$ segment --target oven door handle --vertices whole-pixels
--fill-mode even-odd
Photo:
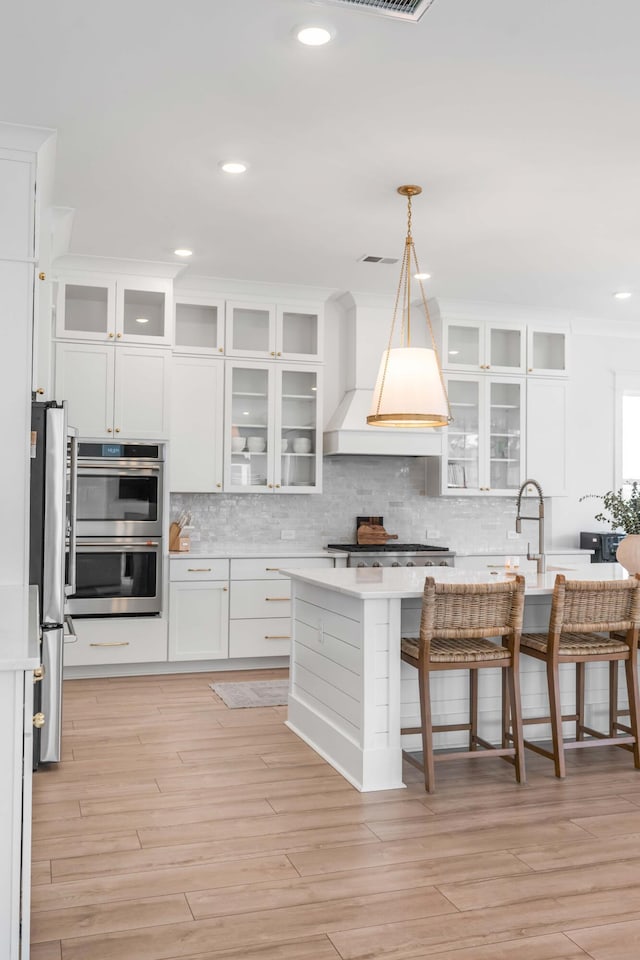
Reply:
[[[112,540],[94,541],[89,541],[82,539],[77,542],[77,549],[81,550],[86,547],[95,548],[107,548],[116,552],[128,552],[146,549],[150,547],[157,548],[161,545],[158,541],[148,541],[133,543]]]

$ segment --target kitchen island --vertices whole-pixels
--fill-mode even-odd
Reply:
[[[405,738],[401,744],[400,727],[420,725],[416,672],[400,660],[400,636],[418,635],[424,576],[431,575],[439,582],[485,583],[503,580],[510,575],[500,572],[457,570],[453,568],[400,568],[382,567],[317,570],[294,569],[281,571],[292,579],[293,629],[287,725],[361,791],[402,788],[402,747],[420,749],[420,737]],[[468,697],[466,671],[442,672],[432,679],[433,724],[466,721]],[[526,574],[524,630],[543,631],[547,628],[556,572],[551,567],[546,574]],[[544,664],[523,656],[520,673],[524,716],[538,716],[548,712]],[[480,727],[484,736],[494,741],[500,740],[500,671],[484,670],[480,679]],[[587,716],[590,726],[603,725],[608,695],[608,669],[596,663],[587,670]],[[628,574],[619,564],[588,564],[571,569],[564,565],[562,571],[568,579],[593,580],[624,580]],[[569,664],[561,669],[561,685],[566,702],[571,704],[575,689],[575,670]],[[436,746],[457,747],[464,734],[436,734]],[[548,738],[548,726],[529,726],[527,734],[530,739]]]

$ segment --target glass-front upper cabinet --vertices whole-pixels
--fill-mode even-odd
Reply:
[[[443,367],[447,369],[474,372],[480,370],[491,370],[498,373],[511,373],[516,374],[524,372],[526,343],[525,328],[522,324],[508,324],[486,323],[482,321],[465,321],[443,320]]]
[[[452,495],[503,495],[517,491],[523,478],[522,442],[524,418],[524,379],[449,376],[447,384],[452,420],[447,430],[447,456],[443,468],[441,490]]]
[[[59,280],[56,304],[56,337],[61,338],[70,338],[78,340],[117,341],[146,344],[170,345],[172,335],[170,319],[171,282],[152,278],[147,280],[138,278],[114,279],[85,275]]]
[[[198,355],[220,356],[224,355],[224,301],[189,295],[175,295],[174,352]]]
[[[321,358],[323,343],[322,311],[318,308],[301,305],[281,306],[251,302],[228,301],[226,305],[226,355],[299,361],[314,361]]]
[[[320,491],[321,442],[319,390],[320,371],[316,368],[281,368],[276,369],[277,383],[276,435],[275,442],[279,449],[279,456],[276,455],[274,479],[275,490],[305,493]]]
[[[249,364],[229,363],[226,368],[226,410],[224,488],[229,492],[265,492],[274,490],[273,467],[274,424],[273,419],[274,406],[273,401],[274,371],[272,365],[255,363]]]
[[[563,330],[530,327],[528,331],[527,373],[547,377],[556,376],[568,376],[568,339],[567,332]]]
[[[321,485],[322,441],[320,418],[322,403],[320,394],[321,374],[318,367],[251,361],[229,361],[225,362],[225,395],[224,489],[231,492],[271,493],[275,492],[304,493],[319,492]]]

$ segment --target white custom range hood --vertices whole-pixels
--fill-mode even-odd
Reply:
[[[439,428],[405,429],[370,426],[365,422],[370,409],[375,381],[383,351],[387,348],[393,305],[392,298],[368,297],[355,294],[345,294],[340,301],[346,311],[347,336],[346,351],[346,390],[343,398],[327,424],[324,433],[324,455],[385,455],[408,456],[442,456],[444,447],[444,434]],[[414,346],[430,346],[425,323],[421,323],[420,318],[416,314]]]

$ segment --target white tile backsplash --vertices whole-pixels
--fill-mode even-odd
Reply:
[[[280,542],[282,529],[295,532],[295,542],[323,546],[330,542],[354,542],[356,515],[382,515],[387,532],[398,534],[401,541],[443,544],[459,552],[517,554],[526,552],[527,538],[537,545],[537,531],[534,525],[517,540],[507,539],[507,532],[515,529],[516,497],[426,497],[424,460],[412,457],[345,456],[324,458],[323,493],[316,495],[266,494],[171,494],[171,519],[185,509],[192,512],[194,527],[203,542],[213,545],[217,542],[246,544]]]

